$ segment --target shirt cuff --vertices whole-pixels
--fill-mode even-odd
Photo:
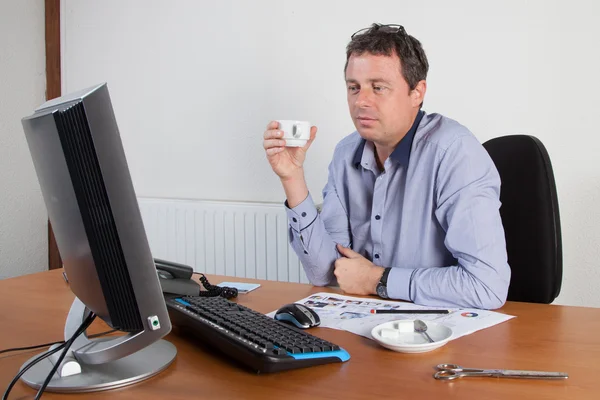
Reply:
[[[310,193],[309,193],[305,200],[295,207],[290,209],[286,199],[285,203],[285,207],[290,227],[297,232],[301,232],[312,224],[316,220],[318,213],[315,205]]]
[[[411,286],[412,275],[415,269],[411,268],[407,268],[395,267],[397,268],[392,268],[388,276],[387,287],[388,297],[392,299],[397,299],[401,300],[412,301],[410,290]]]

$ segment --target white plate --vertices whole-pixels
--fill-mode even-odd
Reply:
[[[424,321],[428,327],[427,332],[434,342],[430,343],[424,335],[414,331],[414,320],[398,320],[384,323],[377,326],[372,329],[371,334],[374,340],[384,347],[395,351],[407,353],[418,353],[431,351],[444,345],[449,341],[452,335],[452,330],[447,326],[433,322]]]

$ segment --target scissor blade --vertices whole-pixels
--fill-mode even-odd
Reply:
[[[516,378],[535,379],[567,379],[569,374],[562,372],[552,372],[538,371],[516,370],[502,370],[499,376],[504,377]]]

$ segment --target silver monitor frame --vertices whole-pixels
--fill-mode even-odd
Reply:
[[[72,392],[103,390],[130,384],[150,377],[165,369],[175,358],[176,350],[173,345],[161,339],[171,331],[171,324],[145,231],[122,144],[107,85],[103,83],[87,89],[46,102],[30,116],[23,118],[22,122],[46,206],[72,292],[76,295],[65,325],[65,340],[69,339],[81,324],[85,316],[91,311],[113,328],[117,309],[122,320],[134,325],[125,336],[89,340],[84,334],[75,341],[48,387],[49,391]],[[109,215],[113,229],[113,242],[121,260],[102,270],[91,248],[108,247],[94,243],[89,235],[94,226],[84,218],[81,200],[81,187],[87,185],[89,168],[80,169],[82,186],[76,187],[72,167],[68,163],[66,155],[69,150],[73,155],[80,150],[67,149],[62,124],[68,124],[77,139],[84,134],[89,142],[88,157],[101,185],[84,189],[92,192],[100,187],[105,198]],[[38,364],[22,376],[23,381],[34,388],[39,387],[58,358],[57,354]],[[65,122],[62,118],[77,109],[83,117]],[[117,283],[120,296],[110,299],[109,294],[116,286],[107,282]],[[112,301],[112,316],[107,301]]]

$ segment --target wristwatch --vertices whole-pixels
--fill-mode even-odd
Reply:
[[[388,276],[391,270],[391,268],[387,267],[389,268],[385,268],[383,273],[376,287],[376,291],[378,296],[382,298],[387,299],[389,298],[387,288],[387,284]]]

